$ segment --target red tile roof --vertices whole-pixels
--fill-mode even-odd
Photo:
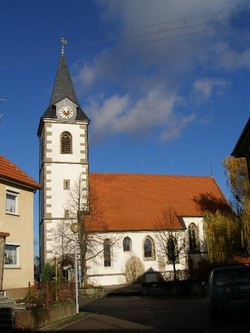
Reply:
[[[155,230],[160,223],[156,221],[161,215],[163,210],[172,207],[175,211],[178,217],[198,217],[203,216],[203,210],[229,209],[229,205],[223,194],[214,179],[210,177],[188,176],[162,175],[126,174],[102,174],[90,173],[90,191],[95,192],[104,219],[107,224],[107,229],[120,231],[125,230]],[[175,223],[167,227],[170,229],[180,229],[182,226],[180,219],[176,218]]]
[[[40,189],[41,185],[33,179],[18,167],[13,163],[7,159],[2,155],[0,155],[0,178],[6,180],[15,182],[25,186],[27,186],[33,189]]]

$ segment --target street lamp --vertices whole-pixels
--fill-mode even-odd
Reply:
[[[77,257],[77,234],[79,230],[79,224],[77,223],[72,223],[70,227],[71,231],[75,234],[75,293],[76,311],[77,315],[79,312],[79,307],[78,290],[78,274]]]

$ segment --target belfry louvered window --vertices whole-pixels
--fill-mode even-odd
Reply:
[[[61,153],[64,154],[71,154],[72,152],[72,137],[70,133],[68,132],[63,132],[61,135]]]

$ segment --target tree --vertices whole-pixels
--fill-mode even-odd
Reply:
[[[81,273],[82,271],[83,286],[88,287],[88,266],[90,262],[97,264],[97,260],[95,260],[99,255],[103,253],[105,234],[103,231],[108,231],[108,227],[106,221],[104,220],[102,208],[99,199],[94,191],[90,189],[90,195],[88,196],[86,189],[86,181],[83,181],[80,176],[70,191],[65,207],[65,219],[54,229],[54,236],[56,241],[55,252],[58,257],[66,258],[72,258],[73,263],[74,243],[74,236],[70,230],[70,225],[73,223],[79,223],[79,230],[77,234],[77,244],[80,261]],[[110,246],[117,242],[118,238],[114,236],[110,240]]]
[[[41,274],[41,281],[44,285],[47,282],[52,282],[54,279],[56,274],[55,271],[56,271],[55,264],[47,263],[46,263]]]
[[[143,263],[139,258],[135,256],[131,256],[127,261],[125,267],[125,271],[126,279],[127,283],[133,283],[139,280],[144,275],[145,271],[145,269]]]
[[[204,223],[206,238],[206,242],[208,253],[209,261],[214,264],[223,263],[227,263],[232,262],[234,256],[238,254],[241,247],[241,239],[240,226],[237,217],[233,212],[229,213],[224,213],[218,210],[214,213],[208,211],[204,213]]]
[[[161,215],[157,219],[157,229],[159,230],[156,236],[158,252],[163,256],[167,258],[167,260],[173,265],[174,277],[175,282],[177,279],[176,264],[187,258],[186,257],[188,246],[187,238],[184,230],[178,230],[176,222],[177,216],[175,210],[170,206],[162,211]]]
[[[232,196],[231,199],[232,206],[234,210],[237,215],[241,230],[242,236],[242,246],[246,255],[248,253],[250,245],[249,241],[250,239],[250,185],[246,158],[238,158],[228,157],[222,162],[225,168],[225,172],[228,180],[228,184],[230,187]]]
[[[35,280],[39,281],[40,279],[40,258],[39,256],[35,256],[34,261],[34,276]]]

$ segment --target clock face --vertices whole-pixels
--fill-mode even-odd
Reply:
[[[70,119],[73,115],[73,110],[69,107],[62,107],[60,111],[60,114],[62,118],[66,119]]]

